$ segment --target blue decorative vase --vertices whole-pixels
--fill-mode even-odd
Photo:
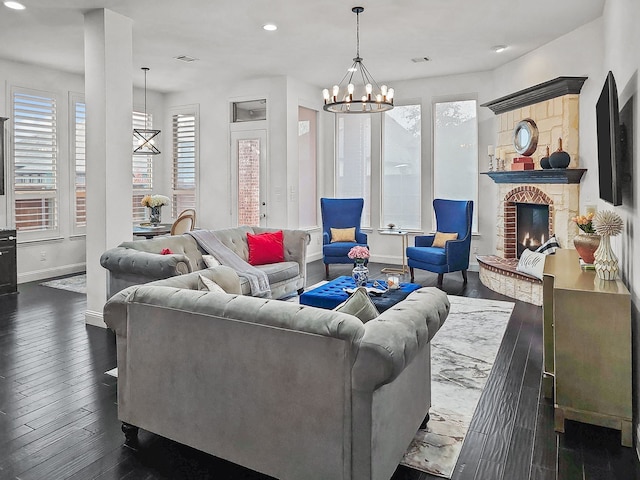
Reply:
[[[355,283],[356,287],[365,286],[368,280],[369,270],[364,264],[364,260],[360,260],[356,259],[356,264],[352,271],[352,277]]]

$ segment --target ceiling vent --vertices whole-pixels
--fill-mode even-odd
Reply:
[[[417,58],[413,58],[410,60],[414,63],[421,63],[430,61],[431,60],[427,57],[415,57]]]
[[[188,63],[198,60],[197,58],[191,57],[187,55],[180,55],[175,57],[173,57],[177,60],[182,61]]]

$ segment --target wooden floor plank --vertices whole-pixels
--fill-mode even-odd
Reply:
[[[40,286],[36,282],[19,285],[20,295],[0,297],[0,479],[56,478],[118,480],[144,480],[188,478],[226,480],[269,480],[265,476],[141,430],[141,449],[136,453],[122,446],[123,438],[117,418],[117,380],[103,374],[116,365],[115,335],[110,331],[84,324],[85,295]],[[542,364],[542,313],[540,307],[515,301],[515,307],[462,449],[452,480],[570,480],[574,478],[640,480],[640,466],[633,449],[620,447],[619,432],[567,422],[567,434],[557,434],[553,428],[553,405],[539,396]],[[477,273],[469,272],[466,286],[458,273],[445,275],[443,288],[448,294],[507,301],[513,300],[489,290],[480,283]],[[392,480],[437,480],[434,476],[399,466]],[[308,264],[308,285],[324,280],[324,267],[320,261]],[[437,274],[416,270],[416,281],[424,286],[436,286]],[[331,278],[350,274],[351,266],[331,265]],[[381,264],[369,263],[371,276],[380,275]]]

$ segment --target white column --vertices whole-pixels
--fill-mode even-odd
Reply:
[[[132,95],[132,20],[107,9],[97,9],[85,14],[84,30],[85,52],[85,99],[87,112],[86,153],[87,162],[86,187],[87,230],[86,239],[87,301],[86,323],[103,327],[102,310],[106,300],[107,272],[99,263],[99,258],[104,251],[132,238]]]

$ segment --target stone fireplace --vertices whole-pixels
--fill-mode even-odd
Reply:
[[[561,248],[573,248],[573,238],[578,232],[577,226],[571,220],[579,211],[579,198],[580,180],[585,171],[579,168],[579,94],[586,77],[559,77],[552,80],[497,99],[482,105],[489,108],[497,115],[495,157],[503,159],[505,166],[504,170],[484,172],[497,184],[498,203],[496,237],[496,252],[492,255],[477,255],[481,282],[490,289],[507,296],[538,305],[542,304],[542,280],[517,271],[518,258],[525,248],[534,249],[554,234]],[[539,135],[536,151],[530,155],[534,159],[535,169],[527,171],[512,168],[511,163],[519,154],[514,150],[514,128],[522,119],[529,119],[536,123]],[[547,147],[554,151],[560,137],[571,160],[569,168],[542,170],[539,162]]]
[[[573,248],[572,239],[577,233],[577,228],[570,218],[578,215],[579,205],[579,183],[501,183],[501,178],[497,178],[499,201],[496,234],[496,254],[478,256],[481,282],[493,290],[508,296],[538,305],[542,305],[542,288],[541,281],[516,270],[519,256],[525,247],[535,251],[537,245],[548,239],[551,235],[555,235],[561,248]],[[530,182],[539,181],[534,170],[531,174]],[[508,177],[511,172],[499,172],[499,175]]]

